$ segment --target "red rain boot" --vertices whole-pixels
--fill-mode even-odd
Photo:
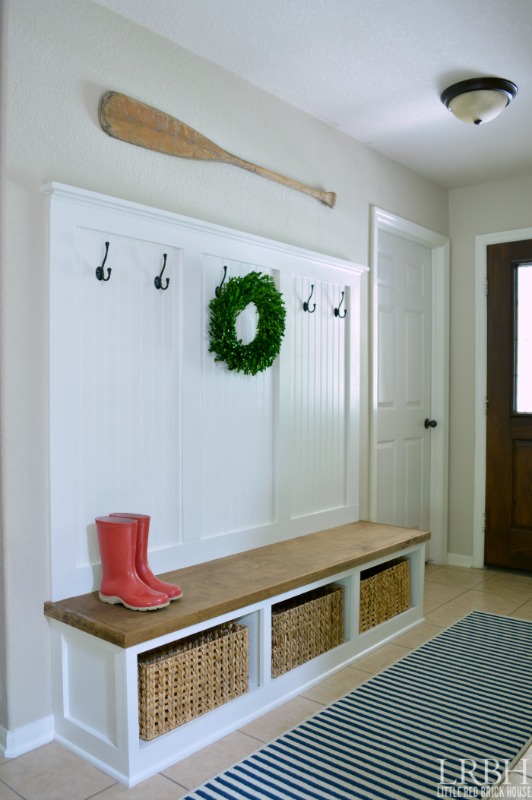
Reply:
[[[99,595],[101,601],[113,604],[120,603],[128,608],[139,611],[160,609],[169,605],[168,596],[164,593],[154,591],[145,584],[138,575],[135,566],[135,557],[137,546],[137,523],[130,519],[106,516],[96,518],[96,522],[102,566],[102,577]]]
[[[150,515],[127,513],[114,513],[110,515],[137,520],[137,546],[135,563],[137,572],[140,578],[152,589],[156,591],[165,593],[171,601],[179,599],[183,594],[181,588],[177,585],[161,581],[154,575],[149,566],[148,561],[148,540],[150,521]]]

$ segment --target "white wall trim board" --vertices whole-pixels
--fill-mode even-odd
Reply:
[[[42,188],[50,203],[50,434],[52,601],[94,590],[99,584],[99,554],[93,517],[116,511],[151,514],[150,564],[159,573],[359,519],[362,291],[365,266],[100,194],[53,183]],[[252,377],[227,370],[208,350],[209,303],[223,276],[223,266],[228,266],[227,280],[255,271],[272,276],[286,303],[286,329],[280,354],[271,368]],[[170,278],[169,291],[157,291],[153,278],[160,273],[163,253],[167,256],[165,276]],[[110,244],[105,269],[112,268],[109,282],[97,281],[95,272],[105,254],[104,243]],[[256,315],[250,306],[238,318],[251,329]],[[333,314],[343,292],[348,313],[344,319]],[[316,313],[302,311],[313,285]]]
[[[471,568],[473,565],[473,560],[472,556],[468,556],[460,554],[448,553],[447,556],[447,564],[450,566],[466,568]]]
[[[494,244],[532,239],[532,228],[525,228],[479,235],[475,236],[475,446],[474,467],[473,566],[479,568],[484,566],[486,453],[486,409],[487,387],[487,309],[486,292],[487,270],[487,246]]]
[[[7,730],[0,725],[0,755],[6,758],[15,758],[36,748],[49,743],[54,740],[54,717],[50,715],[34,722],[28,724],[12,730]]]
[[[120,216],[128,216],[136,222],[142,219],[162,225],[179,226],[190,231],[217,237],[242,244],[266,247],[270,250],[286,254],[304,261],[346,270],[350,272],[368,272],[368,267],[346,260],[302,248],[256,235],[243,232],[213,223],[114,197],[55,182],[51,182],[42,186],[42,192],[50,197],[55,197],[82,207],[103,209],[108,213],[116,213]]]

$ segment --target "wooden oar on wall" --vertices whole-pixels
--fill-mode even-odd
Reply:
[[[102,96],[99,105],[99,119],[101,127],[109,136],[155,151],[175,156],[198,160],[217,161],[237,166],[311,196],[333,208],[336,201],[336,194],[315,189],[244,160],[229,153],[183,122],[163,112],[125,95],[111,91]]]

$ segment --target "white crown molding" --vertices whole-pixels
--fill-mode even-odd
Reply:
[[[369,267],[346,260],[310,251],[300,247],[280,242],[201,220],[95,192],[55,182],[51,182],[42,186],[41,191],[48,196],[91,207],[134,216],[136,220],[140,218],[165,224],[177,224],[192,231],[199,232],[233,241],[255,245],[267,245],[269,249],[293,257],[297,257],[307,264],[324,265],[331,268],[362,274],[368,271]]]

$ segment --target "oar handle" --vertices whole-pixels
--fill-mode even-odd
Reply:
[[[221,156],[217,160],[223,161],[245,169],[253,173],[291,188],[306,194],[319,200],[331,208],[334,208],[336,201],[336,194],[333,192],[327,192],[315,189],[299,182],[281,175],[263,167],[254,164],[238,157],[228,154],[229,158]]]

